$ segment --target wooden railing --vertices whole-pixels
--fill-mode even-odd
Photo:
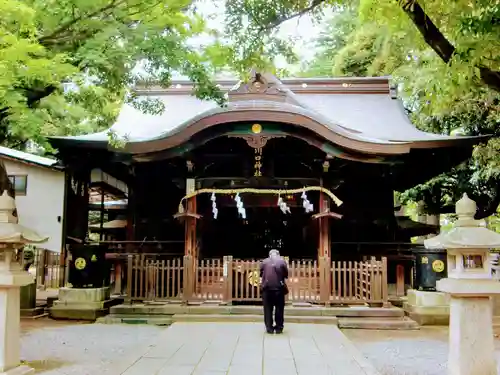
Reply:
[[[261,300],[260,279],[260,262],[256,260],[233,260],[232,257],[226,257],[226,261],[228,262],[228,268],[232,269],[230,289],[228,293],[231,293],[229,298],[233,301],[257,301]]]
[[[128,259],[127,296],[132,300],[178,300],[182,299],[183,276],[184,270],[184,263],[182,258],[155,260],[149,259],[144,255],[128,255]]]
[[[353,261],[331,262],[331,264],[326,264],[326,269],[330,265],[331,290],[329,294],[329,303],[370,303],[374,304],[378,303],[382,304],[387,302],[388,297],[387,288],[387,261],[385,257],[380,260],[373,258],[369,261],[363,261],[359,262]]]
[[[221,259],[205,259],[196,261],[190,256],[165,260],[149,260],[143,255],[128,255],[127,294],[129,300],[181,300],[185,302],[196,301],[244,302],[259,301],[261,297],[259,268],[260,260],[238,260],[228,256]],[[342,304],[357,304],[384,305],[388,303],[387,282],[387,261],[385,257],[380,260],[373,259],[366,261],[331,261],[327,258],[323,258],[318,261],[306,260],[289,262],[289,277],[287,281],[289,292],[287,299],[291,302],[304,302],[327,305]]]
[[[305,261],[292,261],[289,265],[289,276],[287,283],[289,291],[288,297],[288,301],[309,302],[317,303],[321,302],[321,295],[320,291],[321,287],[320,282],[321,278],[320,269],[316,261],[306,260]]]
[[[225,287],[226,281],[223,275],[223,261],[220,259],[204,259],[199,261],[197,265],[195,265],[194,282],[194,292],[191,297],[191,299],[204,300],[219,300],[221,301],[225,299]],[[187,258],[189,261],[190,257]]]
[[[34,249],[30,251],[26,250],[19,253],[19,260],[23,268],[27,270],[35,279],[36,284],[38,288],[44,289],[48,288],[53,289],[64,286],[65,280],[65,271],[66,269],[64,259],[60,253],[43,249]]]

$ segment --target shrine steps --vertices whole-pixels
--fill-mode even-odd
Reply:
[[[263,315],[261,314],[252,315],[240,314],[231,315],[217,314],[177,314],[172,317],[173,322],[236,322],[234,323],[243,322],[263,322]],[[286,315],[285,320],[288,323],[326,324],[333,325],[338,325],[338,319],[334,316],[296,316]]]
[[[379,318],[339,318],[338,324],[339,328],[350,329],[360,329],[383,330],[418,330],[420,326],[413,320],[407,317],[401,317],[397,318],[387,318],[383,319]]]
[[[98,319],[98,323],[113,324],[142,324],[169,325],[175,322],[263,322],[263,310],[261,306],[221,305],[210,303],[202,303],[194,305],[186,305],[178,303],[153,303],[151,304],[124,304],[111,307],[109,315]],[[403,309],[392,307],[385,308],[358,306],[326,307],[307,304],[287,305],[285,309],[285,321],[291,323],[330,324],[336,325],[340,328],[357,329],[381,329],[399,330],[418,329],[418,323],[405,316]]]

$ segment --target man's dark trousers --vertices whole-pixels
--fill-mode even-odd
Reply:
[[[279,333],[283,331],[284,323],[284,316],[285,296],[282,290],[263,290],[264,320],[267,332],[271,332],[274,330]],[[273,311],[275,308],[275,323],[275,327],[273,327]]]

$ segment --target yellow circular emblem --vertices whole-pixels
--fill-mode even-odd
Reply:
[[[250,271],[248,274],[248,280],[249,284],[255,287],[259,286],[260,284],[260,276],[258,271]]]
[[[81,257],[76,259],[74,265],[75,263],[75,268],[78,270],[83,270],[86,266],[86,260],[83,258]]]
[[[262,126],[259,124],[253,124],[251,128],[251,129],[254,134],[258,134],[261,133],[262,129]]]
[[[434,260],[432,264],[432,268],[435,272],[439,273],[444,271],[445,266],[443,261],[441,260]]]

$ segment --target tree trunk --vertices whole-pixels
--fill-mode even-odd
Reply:
[[[400,0],[399,2],[403,10],[412,21],[419,31],[427,44],[434,50],[445,63],[449,64],[456,52],[455,46],[449,41],[426,13],[417,0]],[[500,92],[500,72],[491,69],[485,66],[477,66],[480,72],[480,78],[483,83],[492,89]]]

